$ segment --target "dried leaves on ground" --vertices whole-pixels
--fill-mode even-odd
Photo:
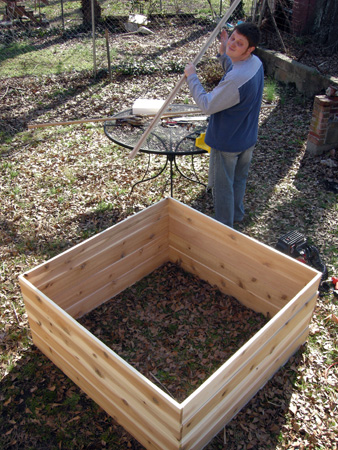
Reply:
[[[138,185],[130,195],[131,186],[143,175],[147,162],[145,155],[139,154],[132,160],[127,159],[127,151],[111,143],[104,134],[102,124],[97,123],[39,129],[27,131],[27,123],[71,120],[75,118],[105,116],[129,107],[137,97],[166,98],[181,75],[169,71],[139,76],[114,74],[111,83],[105,78],[93,79],[90,74],[70,74],[43,78],[7,79],[2,81],[0,88],[1,107],[0,126],[6,138],[1,143],[0,189],[1,203],[0,220],[1,248],[0,401],[0,445],[5,449],[52,449],[143,448],[79,389],[43,355],[32,344],[24,305],[18,284],[18,275],[159,200],[169,192],[167,171],[152,181]],[[312,113],[312,101],[304,98],[292,89],[277,86],[275,98],[268,108],[262,109],[258,142],[249,176],[245,200],[247,218],[238,228],[242,232],[272,247],[281,235],[295,229],[301,232],[317,247],[329,270],[327,285],[319,297],[307,342],[271,379],[208,446],[208,450],[221,449],[338,449],[337,400],[338,379],[337,302],[330,276],[337,275],[337,154],[334,149],[316,157],[306,153],[306,140]],[[174,197],[208,215],[214,214],[211,194],[202,187],[178,176],[174,173]],[[196,162],[199,177],[206,183],[208,170],[208,155],[201,155]],[[209,87],[217,76],[210,76],[210,66],[199,69],[205,82]],[[184,86],[176,100],[179,104],[192,99]],[[178,162],[182,170],[191,171],[190,159],[181,158]],[[163,162],[157,159],[152,161],[157,166]]]
[[[179,402],[184,400],[257,332],[268,322],[265,317],[245,307],[235,299],[222,293],[216,288],[203,281],[172,263],[167,263],[137,283],[81,319],[80,323],[139,371]]]

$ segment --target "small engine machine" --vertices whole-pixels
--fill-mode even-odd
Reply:
[[[319,253],[318,249],[313,245],[309,245],[305,236],[297,231],[290,231],[279,238],[279,239],[276,245],[276,249],[292,257],[309,265],[322,273],[322,281],[326,280],[328,276],[328,272],[327,268],[325,264],[322,260]]]

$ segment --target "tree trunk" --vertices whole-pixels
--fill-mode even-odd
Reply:
[[[318,37],[318,42],[323,45],[327,46],[327,50],[332,53],[338,50],[338,43],[337,39],[338,31],[338,0],[317,0],[316,7],[316,12],[314,16],[314,20],[312,29],[312,33],[316,35],[316,40]]]
[[[243,2],[241,0],[238,6],[235,10],[233,14],[229,19],[230,22],[236,22],[239,20],[243,20],[245,16]],[[230,0],[230,5],[232,5],[234,1],[235,0]]]
[[[81,0],[81,6],[83,17],[83,24],[87,26],[91,25],[92,21],[91,0]],[[101,8],[97,0],[94,0],[94,19],[96,24],[99,18],[101,18]]]

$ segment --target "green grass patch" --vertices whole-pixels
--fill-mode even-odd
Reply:
[[[265,82],[263,96],[264,100],[268,103],[275,103],[278,98],[278,91],[277,86],[278,86],[276,81],[272,79],[267,79]]]
[[[65,72],[70,72],[75,69],[78,71],[85,70],[91,70],[93,67],[93,55],[92,42],[90,38],[82,38],[80,42],[74,42],[70,44],[62,44],[50,46],[39,49],[31,45],[29,41],[15,42],[5,47],[0,48],[1,75],[4,77],[11,77],[14,75],[18,77],[34,75],[38,76],[52,74],[59,74]]]

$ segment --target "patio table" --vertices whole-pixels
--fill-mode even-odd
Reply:
[[[149,135],[139,151],[148,155],[148,162],[142,179],[134,183],[131,190],[138,184],[152,180],[161,175],[169,164],[170,170],[170,194],[173,198],[173,181],[174,167],[181,176],[193,182],[206,186],[199,178],[194,166],[194,157],[197,155],[207,154],[207,150],[195,146],[196,139],[207,129],[208,117],[202,114],[196,105],[176,104],[171,104],[164,113],[165,116],[172,116],[162,118]],[[104,131],[107,137],[113,142],[127,149],[132,150],[137,143],[152,119],[152,117],[140,116],[133,116],[132,109],[128,109],[115,114],[112,119],[104,123]],[[186,156],[191,157],[193,173],[195,178],[191,178],[180,169],[177,164],[176,158]],[[151,169],[151,155],[156,155],[165,156],[165,160],[163,165],[155,175],[147,177]]]

